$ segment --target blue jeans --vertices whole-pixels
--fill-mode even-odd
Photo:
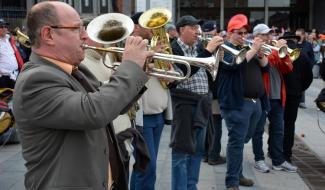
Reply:
[[[272,164],[276,166],[282,164],[285,160],[283,154],[283,147],[284,127],[284,109],[282,105],[281,100],[270,100],[271,109],[268,115],[268,118],[270,122],[269,129],[268,150],[270,154],[272,160]]]
[[[225,109],[221,109],[222,116],[225,120],[228,131],[227,157],[227,166],[226,179],[225,179],[227,187],[239,187],[239,179],[242,175],[242,171],[243,151],[245,140],[247,140],[247,135],[248,131],[252,131],[251,134],[255,130],[257,122],[258,122],[261,116],[262,109],[260,100],[257,100],[255,103],[251,100],[245,100],[243,105],[240,109],[236,110]]]
[[[134,169],[132,172],[130,185],[130,189],[133,190],[144,190],[142,189],[150,190],[154,190],[155,188],[156,174],[156,164],[159,145],[160,139],[164,125],[164,122],[163,113],[159,113],[161,114],[145,115],[143,117],[144,125],[142,134],[147,144],[150,155],[151,160],[144,173],[141,173],[141,172]]]
[[[222,119],[221,115],[217,114],[219,115],[213,115],[213,126],[215,131],[213,145],[211,151],[209,151],[208,156],[208,160],[217,161],[220,157],[221,145],[222,127]]]
[[[200,170],[201,161],[203,157],[205,149],[204,150],[204,145],[206,133],[206,128],[197,128],[196,131],[196,150],[195,154],[188,154],[181,151],[175,150],[177,149],[172,149],[172,190],[197,190],[196,184],[198,183]]]
[[[265,126],[267,115],[268,114],[264,111],[263,111],[260,119],[256,127],[255,133],[252,137],[252,143],[253,151],[255,158],[254,156],[255,161],[265,160],[265,158],[263,150],[263,137]]]
[[[268,150],[270,154],[272,160],[272,164],[276,166],[282,164],[285,160],[283,156],[283,147],[284,125],[284,109],[281,100],[270,99],[270,105],[271,109],[268,114],[269,115],[264,114],[262,116],[255,133],[252,144],[253,144],[253,150],[255,157],[255,161],[264,160],[263,143],[263,138],[264,128],[266,120],[266,115],[268,118],[270,123],[269,128]]]

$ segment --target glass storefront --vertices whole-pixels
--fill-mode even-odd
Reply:
[[[309,0],[249,0],[223,0],[224,4],[224,24],[223,28],[225,28],[230,18],[234,15],[240,13],[245,14],[249,19],[250,24],[254,26],[259,23],[265,23],[265,13],[266,7],[268,7],[267,11],[268,23],[271,26],[282,28],[296,28],[300,27],[307,28],[309,27]],[[180,5],[179,9],[180,13],[180,16],[184,15],[189,14],[201,19],[210,20],[214,20],[218,23],[220,23],[221,0],[203,0],[199,1],[195,0],[190,0],[184,1],[178,0]]]

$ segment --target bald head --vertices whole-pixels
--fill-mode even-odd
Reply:
[[[42,2],[35,5],[30,10],[27,15],[27,35],[29,36],[32,46],[35,46],[36,48],[40,46],[40,32],[42,27],[46,25],[53,26],[51,25],[56,25],[60,24],[60,21],[62,17],[62,14],[64,14],[68,12],[75,12],[75,14],[78,14],[71,6],[65,3],[58,1],[45,1],[47,2]],[[60,10],[60,13],[58,13],[58,10]],[[66,17],[64,18],[68,18],[70,17]]]

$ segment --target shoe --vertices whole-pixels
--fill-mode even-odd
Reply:
[[[230,187],[228,188],[226,189],[228,190],[240,190],[239,187]]]
[[[302,102],[302,103],[299,104],[299,107],[303,109],[306,109],[307,108],[306,104]]]
[[[298,167],[294,166],[288,162],[286,161],[284,161],[281,165],[277,166],[272,166],[272,169],[278,171],[286,171],[292,173],[293,173],[297,172],[297,168]]]
[[[208,161],[208,157],[205,156],[202,160],[202,161],[207,163]]]
[[[270,170],[268,166],[266,164],[264,160],[258,160],[260,161],[256,161],[254,166],[257,171],[264,173],[268,173]]]
[[[208,160],[208,164],[211,165],[219,165],[227,163],[226,162],[226,158],[221,156],[216,160]]]
[[[253,180],[245,177],[240,177],[239,181],[239,185],[246,186],[253,186],[254,184]]]

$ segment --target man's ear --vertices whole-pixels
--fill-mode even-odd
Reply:
[[[50,26],[43,26],[40,30],[40,36],[43,42],[48,43],[46,44],[51,44],[55,43],[53,41],[53,33],[50,31],[52,31]]]

